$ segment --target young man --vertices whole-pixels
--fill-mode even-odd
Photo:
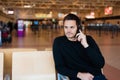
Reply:
[[[57,72],[61,74],[69,77],[70,79],[71,80],[102,80],[106,80],[104,76],[101,71],[101,67],[102,69],[105,63],[104,58],[101,53],[96,43],[92,37],[84,34],[83,32],[82,34],[80,23],[81,23],[79,18],[76,15],[72,14],[68,14],[64,19],[63,21],[64,29],[65,36],[62,36],[58,37],[54,40],[53,49],[53,53],[55,64],[55,65]],[[99,78],[100,78],[102,79],[98,79]]]

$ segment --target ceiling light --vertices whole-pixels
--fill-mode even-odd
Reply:
[[[24,5],[24,8],[31,8],[33,6],[29,5]]]
[[[8,10],[7,14],[14,14],[14,11],[12,10]]]

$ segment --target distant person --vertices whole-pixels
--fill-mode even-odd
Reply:
[[[118,20],[117,25],[120,30],[120,22]]]
[[[64,18],[63,22],[64,30],[65,35],[63,36],[58,37],[54,40],[53,49],[53,53],[55,64],[56,69],[58,73],[64,75],[64,76],[68,76],[70,80],[106,80],[105,76],[103,75],[101,70],[103,67],[105,63],[104,57],[102,55],[98,46],[92,37],[88,35],[85,35],[81,30],[81,22],[79,18],[75,15],[73,14],[69,14]]]
[[[7,26],[8,26],[10,30],[10,34],[12,34],[13,28],[13,24],[10,20],[7,24]]]
[[[14,28],[17,32],[18,28],[18,25],[16,21],[14,24]]]

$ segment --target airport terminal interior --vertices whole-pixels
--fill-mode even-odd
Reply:
[[[105,65],[102,70],[103,70],[103,74],[106,76],[108,80],[120,80],[120,61],[119,63],[120,57],[120,0],[0,0],[0,53],[3,52],[8,49],[21,49],[22,52],[22,49],[35,49],[38,51],[52,51],[53,42],[56,37],[64,35],[63,26],[63,19],[68,13],[72,13],[76,15],[81,19],[82,31],[84,33],[87,35],[91,35],[95,40],[99,47],[105,59]],[[12,66],[12,58],[10,54],[3,54],[5,55],[3,63],[2,74],[0,71],[0,80],[9,80],[5,77],[10,77],[10,80],[25,80],[25,79],[12,79],[13,76],[12,71],[13,67]],[[26,78],[26,80],[36,80],[38,79],[28,79]]]

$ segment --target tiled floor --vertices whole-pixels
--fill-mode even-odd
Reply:
[[[111,39],[111,33],[105,34],[107,33],[102,32],[101,36],[97,35],[99,34],[95,32],[97,31],[87,31],[86,34],[89,34],[93,36],[93,37],[96,41],[99,46],[104,57],[105,57],[106,63],[103,70],[104,70],[104,73],[108,79],[109,80],[120,80],[120,61],[119,63],[120,57],[120,31],[117,37],[115,34],[113,39],[112,37]],[[14,30],[13,35],[13,40],[11,44],[3,44],[3,46],[1,47],[0,48],[36,48],[39,50],[51,49],[52,47],[53,41],[56,36],[59,36],[64,34],[62,29],[56,29],[58,30],[52,29],[53,30],[49,29],[45,30],[42,29],[38,32],[36,34],[32,32],[28,27],[26,30],[26,32],[25,37],[16,37],[15,32]]]

